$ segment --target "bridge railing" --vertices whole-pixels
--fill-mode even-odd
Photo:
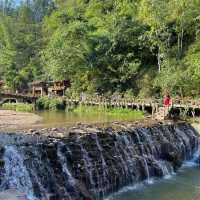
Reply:
[[[64,97],[66,96],[60,97],[67,102],[73,102],[85,104],[107,105],[116,106],[147,106],[145,107],[152,106],[162,106],[162,99],[156,98],[143,98],[127,97],[123,97],[119,95],[112,96],[92,95],[79,95],[81,96],[74,98],[70,97]],[[172,100],[173,106],[178,107],[189,107],[200,108],[200,99],[188,98],[172,98]],[[0,97],[21,98],[34,101],[38,98],[31,95],[25,94],[2,93],[1,94],[0,92]]]
[[[87,104],[100,104],[119,105],[135,105],[154,106],[156,105],[159,106],[159,107],[163,105],[162,100],[163,99],[155,98],[146,98],[146,99],[130,97],[129,98],[117,97],[110,97],[100,96],[96,95],[98,96],[82,96],[74,98],[70,98],[64,97],[65,100],[73,102],[73,101],[78,103]],[[172,98],[172,102],[173,106],[178,107],[191,107],[200,108],[200,99],[190,99],[186,98],[182,99],[178,98]]]

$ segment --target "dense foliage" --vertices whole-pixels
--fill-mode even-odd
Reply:
[[[0,77],[6,81],[7,86],[14,90],[28,87],[27,83],[33,80],[50,80],[71,79],[71,91],[77,93],[83,92],[90,93],[126,93],[141,97],[158,96],[166,90],[175,95],[186,96],[200,96],[200,0],[91,0],[43,0],[25,1],[19,5],[15,5],[12,0],[2,0],[0,4]]]
[[[66,106],[62,99],[56,98],[49,98],[46,96],[44,96],[40,98],[36,101],[36,106],[37,110],[64,110]]]

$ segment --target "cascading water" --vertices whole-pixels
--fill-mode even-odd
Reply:
[[[22,154],[20,154],[16,148],[17,147],[11,146],[6,146],[5,149],[4,157],[5,165],[5,177],[4,181],[2,185],[2,188],[6,189],[11,188],[16,188],[21,192],[25,193],[27,196],[28,200],[36,200],[35,196],[34,195],[32,183],[28,172],[25,166],[24,165],[24,159]]]
[[[45,138],[41,139],[37,136],[28,136],[16,135],[13,141],[13,135],[2,136],[0,143],[0,190],[14,188],[26,194],[28,200],[100,200],[104,198],[109,194],[114,192],[129,184],[136,184],[145,180],[151,183],[151,177],[167,177],[179,168],[184,160],[195,159],[197,161],[200,155],[194,152],[199,152],[199,135],[188,123],[178,123],[176,124],[158,124],[151,127],[143,128],[136,128],[130,125],[123,128],[92,129],[82,125],[79,129],[73,129],[63,138]],[[12,144],[8,143],[12,140]]]
[[[63,150],[67,151],[69,149],[65,149],[65,145],[62,143],[58,145],[58,151],[57,153],[59,161],[61,162],[63,175],[66,177],[66,182],[67,187],[71,187],[71,192],[75,193],[75,187],[76,181],[70,172],[68,168],[67,160],[64,153],[62,152]],[[73,194],[68,193],[70,194],[68,196],[69,200],[73,200]]]

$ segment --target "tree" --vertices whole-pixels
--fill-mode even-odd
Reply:
[[[170,35],[167,25],[167,20],[169,12],[168,7],[169,1],[155,0],[143,0],[140,2],[139,11],[139,19],[143,21],[145,23],[150,27],[150,29],[147,36],[149,39],[152,46],[152,51],[155,51],[157,55],[157,59],[158,69],[159,73],[161,70],[162,60],[165,59],[168,46],[168,43]]]

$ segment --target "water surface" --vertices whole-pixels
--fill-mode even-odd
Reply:
[[[105,112],[105,113],[99,112],[101,113],[80,113],[61,111],[43,111],[35,113],[37,114],[43,118],[42,122],[39,124],[38,125],[47,127],[62,126],[71,126],[78,123],[89,123],[87,124],[96,123],[107,123],[115,121],[134,121],[138,120],[138,117],[129,115],[111,115]]]
[[[123,189],[117,194],[116,194],[108,199],[111,200],[199,200],[200,198],[200,168],[198,167],[187,167],[179,170],[177,174],[172,176],[171,178],[159,180],[156,181],[152,184],[141,184],[134,187],[127,187]]]

